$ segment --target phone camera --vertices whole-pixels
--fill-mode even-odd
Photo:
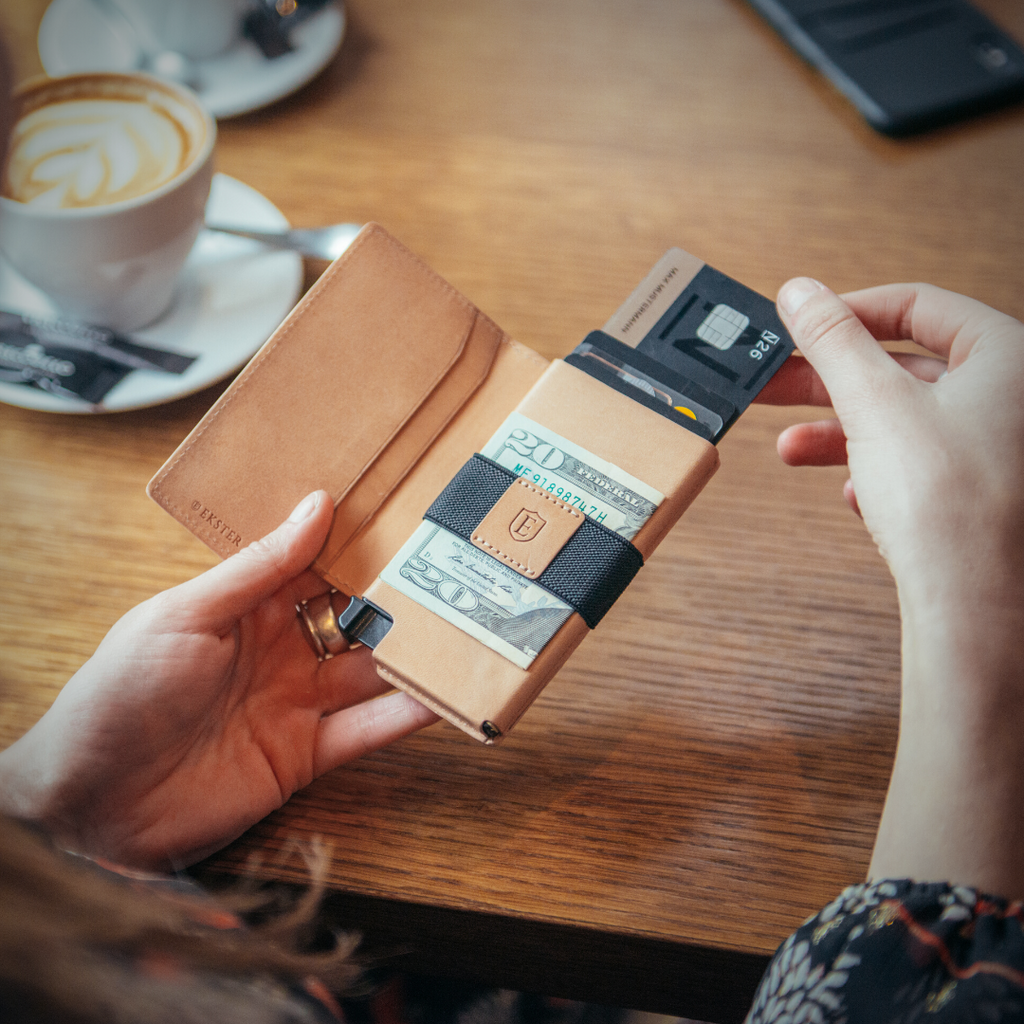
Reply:
[[[998,41],[990,37],[982,37],[973,43],[972,52],[976,60],[987,70],[994,73],[1004,73],[1010,70],[1011,58],[1005,47]]]

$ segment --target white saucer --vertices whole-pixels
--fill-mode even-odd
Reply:
[[[292,31],[293,50],[275,59],[266,59],[253,42],[242,37],[225,52],[194,64],[199,78],[196,89],[207,109],[216,118],[226,118],[263,107],[297,90],[324,68],[338,50],[345,29],[345,15],[340,1],[325,6]],[[106,19],[93,0],[53,0],[43,16],[38,35],[38,47],[43,68],[52,77],[88,71],[128,71],[137,68],[138,47]]]
[[[303,284],[303,263],[298,253],[269,250],[256,242],[204,230],[199,236],[183,270],[171,308],[154,324],[132,333],[131,337],[157,347],[200,357],[181,375],[136,369],[110,391],[99,407],[77,400],[67,399],[24,385],[0,383],[0,401],[25,408],[63,413],[85,413],[125,411],[165,403],[192,393],[217,382],[241,367],[273,332],[295,304]],[[257,229],[281,229],[290,226],[281,212],[256,190],[224,174],[216,174],[207,208],[209,219]],[[52,318],[56,313],[49,300],[0,258],[0,307],[40,318]]]

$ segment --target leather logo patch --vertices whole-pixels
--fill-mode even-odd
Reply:
[[[536,538],[547,522],[538,512],[523,508],[510,524],[509,532],[513,540],[520,542],[528,542]]]
[[[538,578],[585,520],[584,514],[521,477],[512,483],[471,535],[471,541],[474,545],[528,578]]]

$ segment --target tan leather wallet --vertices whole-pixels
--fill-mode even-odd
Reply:
[[[317,282],[150,482],[148,494],[223,557],[274,529],[304,495],[319,487],[328,490],[336,506],[332,530],[313,568],[342,593],[355,596],[388,627],[375,641],[373,656],[379,674],[481,741],[493,743],[505,735],[583,638],[604,607],[572,606],[548,641],[516,662],[412,597],[379,578],[444,493],[449,496],[447,514],[458,519],[464,496],[493,492],[481,522],[471,521],[460,543],[487,553],[490,582],[505,594],[520,583],[544,585],[544,571],[573,548],[598,543],[641,563],[654,549],[719,466],[717,449],[706,439],[563,360],[548,361],[515,341],[379,226],[370,224]],[[478,453],[512,413],[526,418],[569,450],[589,452],[595,465],[611,464],[664,496],[628,542],[603,526],[587,541],[579,524],[591,518],[563,491],[505,469],[506,480]],[[593,574],[584,555],[570,558],[567,578],[586,589]],[[434,590],[456,610],[473,596],[473,586]],[[393,571],[411,579],[418,562],[408,561]]]

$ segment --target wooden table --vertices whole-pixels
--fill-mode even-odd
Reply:
[[[331,911],[385,942],[403,943],[412,968],[722,1021],[740,1018],[767,957],[789,930],[865,871],[896,744],[900,636],[895,595],[884,564],[840,496],[843,470],[787,470],[773,451],[777,430],[810,411],[753,408],[721,443],[722,469],[631,588],[500,748],[486,749],[444,724],[317,781],[207,865],[211,872],[236,872],[249,854],[319,833],[334,843]],[[293,98],[220,125],[218,168],[262,190],[297,224],[378,219],[521,341],[555,358],[603,321],[667,247],[678,244],[768,295],[793,273],[811,273],[841,290],[890,280],[927,279],[1024,316],[1024,110],[1019,108],[909,142],[883,140],[739,0],[593,0],[419,3],[414,0],[352,0],[343,49],[325,73]],[[0,741],[8,744],[32,724],[118,616],[137,602],[212,565],[214,556],[145,497],[145,483],[220,392],[214,389],[156,409],[108,416],[60,416],[0,407],[0,642]],[[21,76],[39,68],[28,43],[44,4],[36,0],[4,13]],[[1024,11],[1015,0],[984,0],[980,5],[1024,38]],[[289,863],[271,873],[299,881],[300,866]]]

